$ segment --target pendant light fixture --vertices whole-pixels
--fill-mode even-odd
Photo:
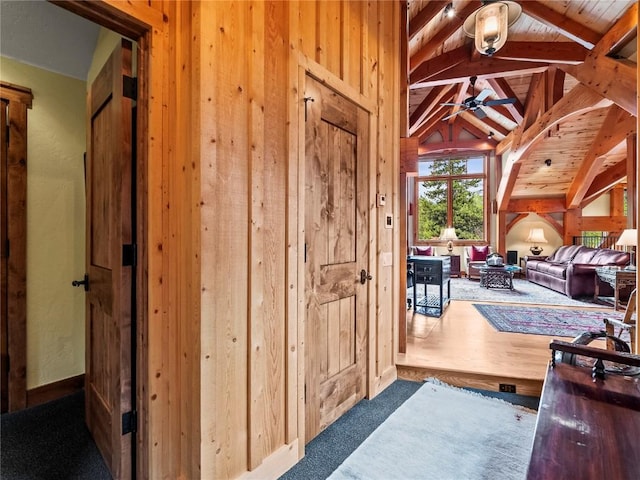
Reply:
[[[491,56],[506,44],[507,38],[508,28],[519,18],[522,12],[521,6],[513,1],[505,0],[501,1],[484,2],[484,5],[469,16],[465,21],[463,25],[464,32],[469,36],[475,38],[475,47],[483,55]]]

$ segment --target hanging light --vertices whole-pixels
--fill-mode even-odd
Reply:
[[[499,50],[505,44],[507,39],[508,27],[512,25],[520,16],[522,12],[521,6],[515,2],[507,0],[502,1],[487,2],[479,9],[468,17],[463,24],[463,28],[466,34],[471,37],[475,37],[475,47],[482,54],[490,56]]]

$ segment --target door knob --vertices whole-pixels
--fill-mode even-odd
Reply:
[[[372,280],[372,275],[368,273],[365,269],[362,269],[360,273],[360,282],[361,284],[365,284],[367,280]]]
[[[72,286],[77,287],[83,285],[85,291],[89,291],[89,279],[87,274],[85,274],[83,280],[76,280],[72,281]]]

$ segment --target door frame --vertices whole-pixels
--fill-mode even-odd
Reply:
[[[136,167],[135,187],[136,191],[135,209],[137,248],[137,259],[134,276],[136,280],[135,303],[136,354],[132,374],[135,378],[136,388],[137,431],[132,446],[135,477],[149,479],[155,469],[151,464],[150,437],[149,372],[149,277],[152,273],[150,264],[148,247],[152,233],[149,228],[150,216],[159,215],[148,208],[149,191],[152,183],[161,183],[162,163],[153,172],[157,178],[151,178],[151,157],[164,158],[165,147],[159,142],[153,142],[152,138],[162,138],[167,128],[163,123],[162,103],[168,87],[167,77],[163,71],[166,60],[164,52],[165,34],[168,23],[162,13],[145,5],[113,5],[105,1],[85,2],[62,0],[49,0],[54,4],[132,40],[137,43],[137,65],[135,73],[138,80],[135,123],[137,134],[135,153]],[[153,74],[157,80],[151,85]],[[157,93],[153,97],[151,91]]]
[[[8,142],[6,171],[3,172],[4,191],[2,219],[4,232],[2,238],[2,255],[6,260],[6,280],[0,301],[3,317],[2,333],[8,355],[9,365],[3,364],[2,368],[8,385],[4,385],[5,379],[3,375],[3,394],[7,397],[7,411],[11,412],[27,408],[26,371],[26,296],[27,288],[26,265],[26,231],[27,167],[28,163],[27,140],[27,110],[32,108],[33,93],[28,88],[4,82],[0,82],[1,97],[8,102],[7,119],[10,126]],[[7,133],[3,124],[3,140]],[[9,246],[11,253],[4,251]],[[10,245],[4,244],[5,238]]]

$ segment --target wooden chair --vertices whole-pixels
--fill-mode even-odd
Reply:
[[[615,328],[620,328],[620,333],[624,330],[628,330],[630,337],[630,341],[631,353],[637,354],[636,345],[636,333],[637,315],[635,315],[636,311],[636,288],[631,293],[628,301],[624,316],[622,321],[613,319],[604,318],[605,327],[607,335],[615,335]],[[607,348],[613,350],[613,342],[607,340]]]

